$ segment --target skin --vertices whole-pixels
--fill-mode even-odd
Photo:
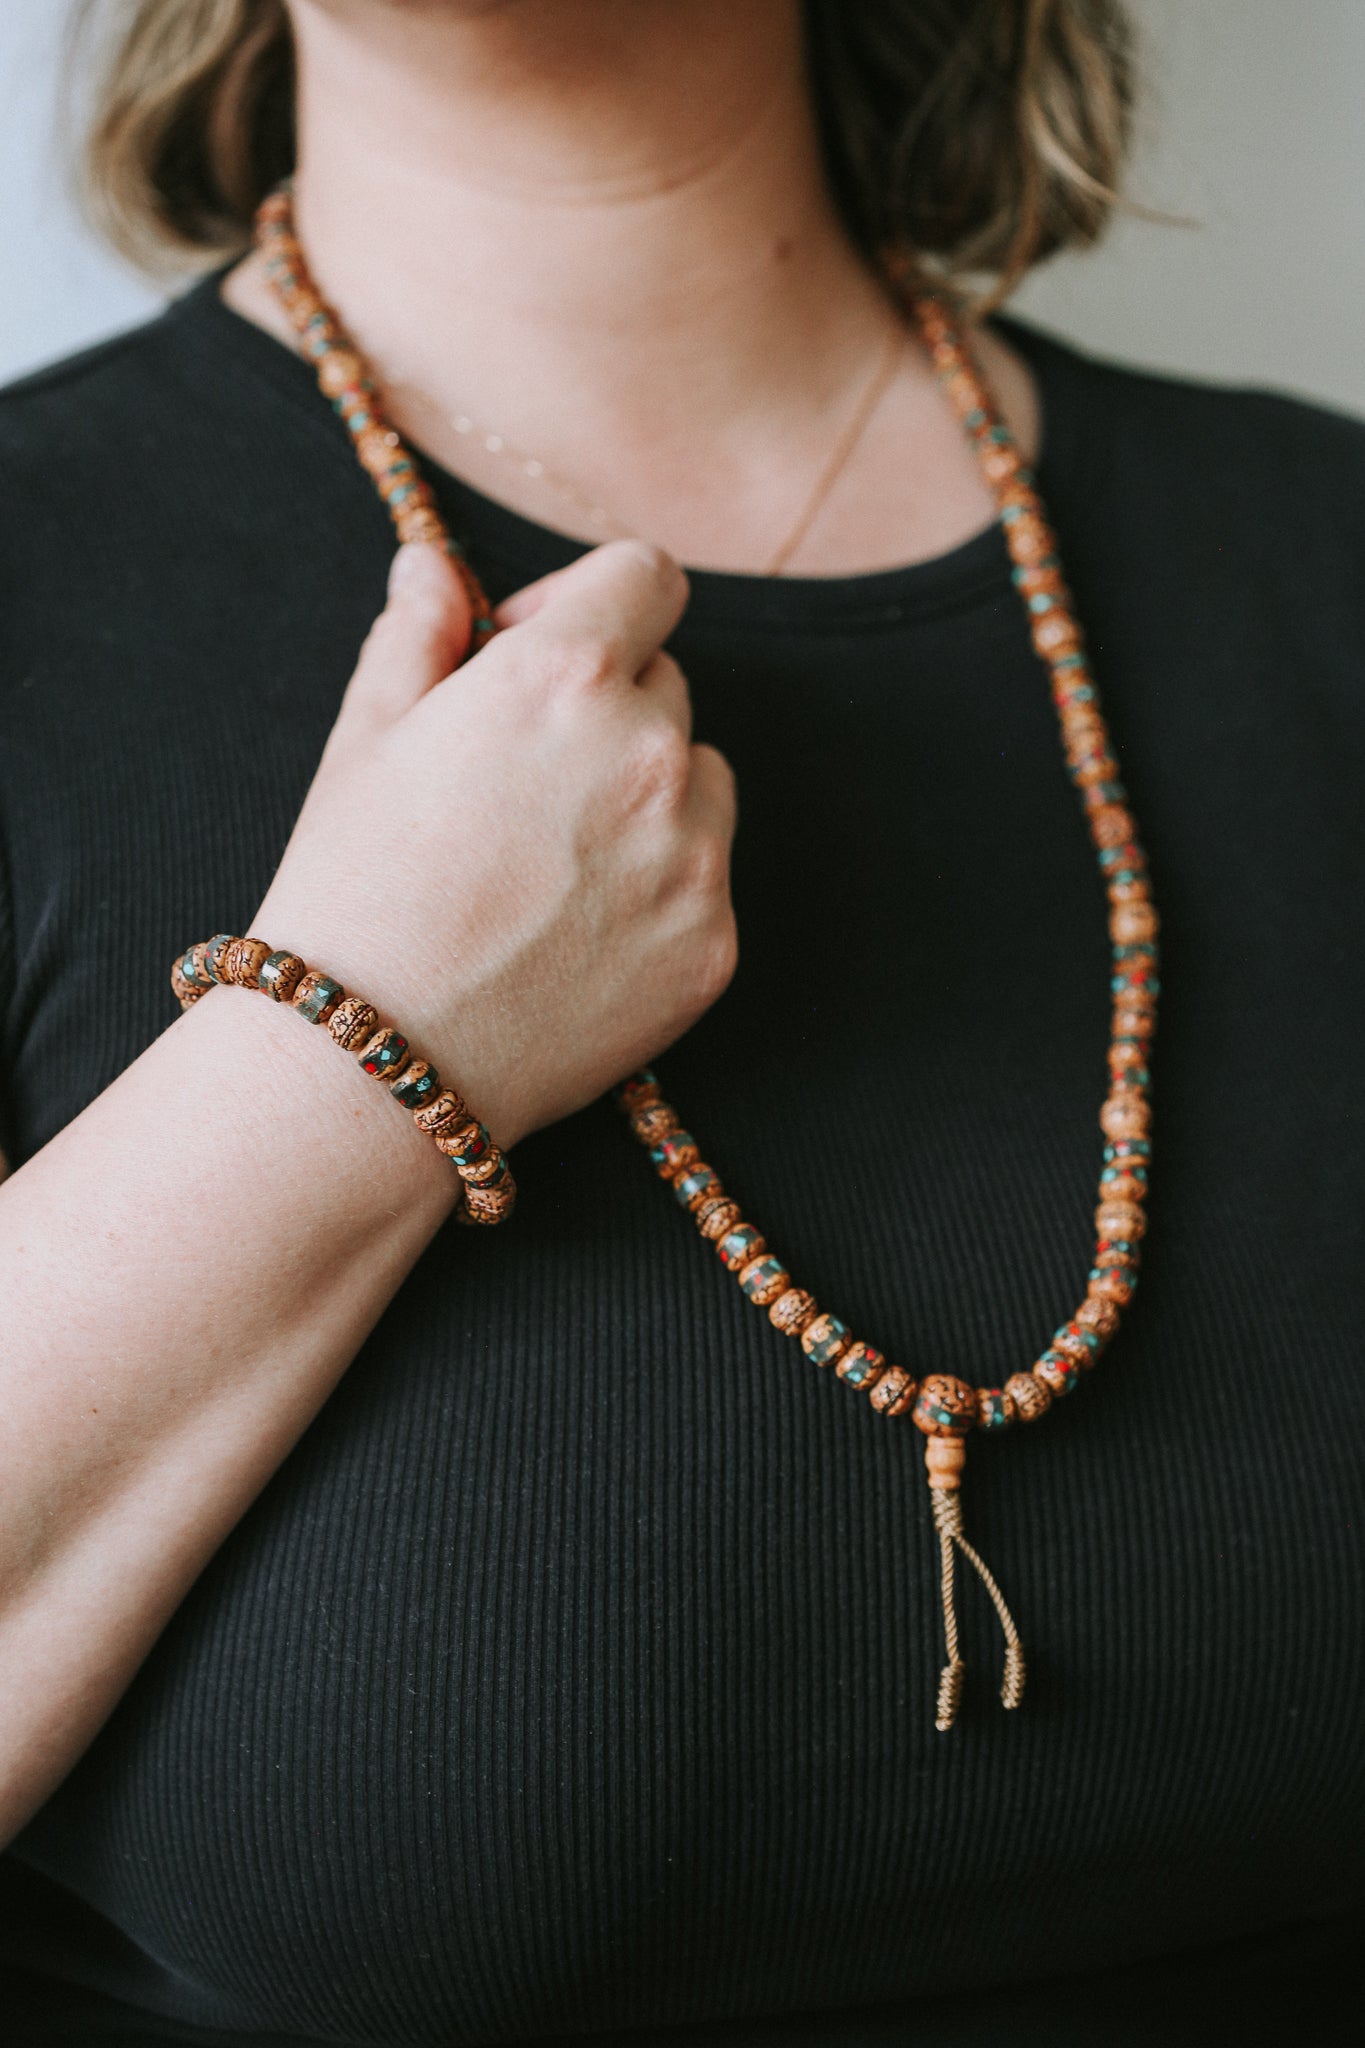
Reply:
[[[726,763],[692,741],[686,680],[662,649],[688,598],[676,558],[743,571],[764,560],[800,505],[883,347],[891,311],[843,233],[820,180],[794,0],[508,0],[492,5],[295,0],[301,71],[299,221],[321,283],[378,361],[535,448],[651,541],[607,545],[503,607],[504,633],[456,674],[469,626],[458,585],[439,551],[405,549],[280,866],[248,929],[289,945],[367,995],[458,1081],[502,1145],[575,1110],[684,1031],[729,982],[737,952],[728,876],[736,800]],[[0,1842],[22,1827],[96,1735],[187,1590],[316,1413],[451,1207],[451,1169],[317,1033],[244,991],[214,988],[0,1188],[0,1297],[7,1305],[0,1413]],[[791,566],[804,574],[847,573],[941,553],[988,523],[993,509],[923,362],[909,346],[874,422]],[[416,441],[519,509],[576,530],[529,480],[395,406]],[[1037,430],[1028,375],[998,338],[980,336],[981,357],[1026,448]],[[278,332],[275,304],[249,258],[224,287],[236,311]],[[480,834],[460,830],[446,794],[457,771],[487,791]],[[260,1156],[326,1158],[326,1175],[261,1179]]]

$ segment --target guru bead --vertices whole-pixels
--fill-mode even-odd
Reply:
[[[257,985],[265,993],[281,1003],[292,999],[305,972],[305,963],[296,955],[286,951],[267,952],[257,971]]]
[[[354,1051],[366,1040],[377,1024],[379,1015],[372,1005],[359,996],[349,996],[339,1004],[325,1027],[333,1039],[343,1050]]]
[[[971,1385],[953,1376],[936,1374],[925,1378],[921,1383],[913,1414],[914,1423],[925,1435],[963,1435],[972,1428],[976,1420],[976,1391]]]
[[[1021,1373],[1011,1376],[1006,1382],[1004,1392],[1013,1400],[1018,1418],[1025,1423],[1039,1419],[1051,1406],[1053,1397],[1049,1388],[1031,1373]]]

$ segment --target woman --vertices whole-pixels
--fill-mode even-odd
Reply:
[[[1121,23],[1099,0],[962,7],[710,0],[136,0],[123,12],[93,144],[97,186],[125,234],[220,266],[160,319],[4,396],[3,614],[5,1475],[0,1510],[6,2007],[23,2040],[278,2043],[1175,2041],[1294,2023],[1329,2040],[1361,1887],[1358,1165],[1349,1142],[1363,992],[1353,925],[1365,646],[1363,430],[1311,406],[1107,368],[1004,318],[976,326],[970,346],[1041,481],[1151,856],[1167,980],[1144,1289],[1083,1396],[972,1458],[970,1526],[1028,1641],[1028,1696],[1008,1715],[992,1696],[996,1617],[963,1589],[961,1720],[938,1732],[939,1565],[914,1424],[877,1414],[745,1301],[644,1162],[604,1092],[647,1057],[791,1272],[912,1373],[996,1384],[1024,1369],[1085,1284],[1110,996],[1105,906],[990,489],[881,273],[879,251],[1004,273],[1100,231],[1126,117]],[[457,1231],[451,1164],[282,1007],[215,985],[170,1027],[169,961],[224,927],[296,953],[395,1019],[515,1155],[520,1209],[500,1230]],[[505,628],[471,657],[466,588],[441,547],[394,533],[248,239],[253,208],[291,167],[305,260],[361,347]]]

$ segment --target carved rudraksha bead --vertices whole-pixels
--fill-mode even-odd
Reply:
[[[464,1205],[460,1215],[473,1224],[493,1225],[502,1221],[511,1213],[516,1197],[515,1183],[510,1171],[495,1185],[487,1188],[464,1183]]]
[[[1145,1234],[1147,1223],[1145,1212],[1137,1202],[1105,1199],[1095,1211],[1095,1225],[1098,1235],[1104,1239],[1120,1239],[1130,1241],[1141,1238]]]
[[[739,1285],[749,1300],[761,1307],[770,1306],[790,1285],[790,1275],[775,1256],[764,1255],[748,1261],[738,1273]]]
[[[807,1356],[820,1367],[839,1361],[851,1345],[851,1333],[841,1319],[831,1314],[823,1313],[817,1315],[801,1333],[801,1345]]]
[[[860,1340],[853,1343],[837,1362],[836,1373],[852,1387],[870,1392],[886,1370],[886,1357],[870,1345]]]
[[[298,1013],[310,1023],[326,1024],[345,995],[342,985],[317,970],[307,970],[298,981],[289,1000]]]
[[[1119,1311],[1111,1301],[1092,1294],[1079,1306],[1073,1319],[1081,1327],[1091,1330],[1102,1340],[1106,1341],[1116,1333],[1120,1325]]]
[[[1159,917],[1151,902],[1129,902],[1116,905],[1111,911],[1109,925],[1110,938],[1116,943],[1150,942],[1155,939],[1159,929]]]
[[[918,1428],[927,1435],[963,1435],[972,1428],[976,1420],[976,1391],[971,1385],[953,1376],[934,1374],[922,1380],[914,1409],[914,1420]]]
[[[1104,848],[1125,844],[1135,836],[1135,820],[1130,810],[1120,803],[1115,802],[1099,806],[1089,814],[1089,824],[1092,837],[1097,846]]]
[[[655,1104],[662,1100],[657,1078],[651,1070],[643,1069],[622,1083],[615,1092],[617,1103],[628,1116],[648,1104]]]
[[[325,1028],[343,1050],[354,1051],[370,1036],[378,1022],[378,1013],[372,1005],[359,996],[349,996],[338,1005]]]
[[[661,1100],[646,1104],[631,1113],[629,1121],[633,1135],[644,1145],[652,1147],[680,1128],[680,1121],[675,1109]]]
[[[693,1212],[697,1227],[703,1237],[713,1242],[719,1240],[740,1223],[742,1214],[739,1204],[729,1197],[723,1195],[707,1197]]]
[[[305,964],[300,957],[287,951],[269,952],[258,968],[257,986],[277,1002],[290,1002],[305,974]]]
[[[419,1130],[434,1136],[449,1127],[453,1127],[466,1121],[469,1115],[466,1104],[457,1091],[447,1087],[442,1089],[434,1099],[413,1112],[413,1122]]]
[[[394,1026],[379,1028],[358,1050],[357,1059],[363,1071],[375,1077],[397,1078],[408,1064],[411,1057],[409,1042]]]
[[[799,1335],[815,1317],[818,1311],[814,1297],[804,1289],[789,1287],[769,1308],[769,1318],[775,1327],[786,1334]]]
[[[1101,1109],[1099,1122],[1106,1135],[1112,1138],[1136,1137],[1145,1135],[1151,1125],[1151,1108],[1143,1097],[1135,1091],[1121,1091],[1107,1097]]]
[[[869,1395],[870,1406],[877,1412],[892,1418],[901,1416],[912,1410],[916,1398],[917,1382],[905,1369],[892,1364],[871,1388]]]
[[[1007,1380],[1004,1391],[1013,1400],[1018,1418],[1027,1423],[1040,1418],[1051,1406],[1053,1397],[1050,1389],[1031,1373],[1021,1373],[1012,1376]]]
[[[240,937],[235,939],[222,955],[221,974],[223,981],[234,985],[253,988],[257,986],[260,968],[272,950],[268,943],[251,937]]]

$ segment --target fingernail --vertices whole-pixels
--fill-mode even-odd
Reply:
[[[399,547],[391,565],[388,588],[393,593],[433,584],[441,571],[441,551],[428,542],[408,542]]]

